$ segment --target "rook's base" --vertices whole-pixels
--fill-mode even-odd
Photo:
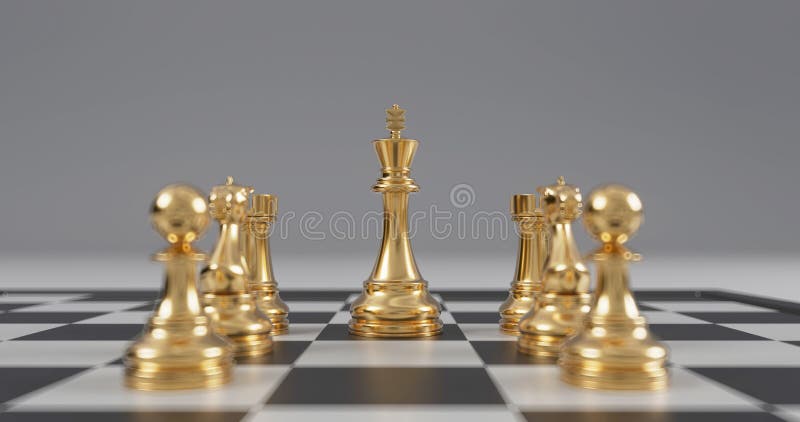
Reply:
[[[525,282],[513,282],[507,299],[500,306],[499,311],[501,318],[499,322],[501,332],[510,335],[519,335],[519,321],[533,308],[535,301],[535,296],[538,291],[540,286]]]
[[[262,313],[268,317],[272,325],[271,335],[280,335],[288,332],[289,324],[288,316],[289,312],[288,306],[283,302],[279,295],[277,289],[266,289],[262,290],[254,290],[252,293],[259,309]]]

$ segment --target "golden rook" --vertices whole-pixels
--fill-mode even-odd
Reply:
[[[519,335],[518,325],[521,318],[531,310],[534,304],[535,295],[541,291],[541,276],[543,265],[547,255],[547,232],[542,209],[537,207],[537,198],[535,194],[514,194],[511,200],[511,211],[512,219],[518,225],[519,241],[515,272],[508,297],[501,305],[499,309],[501,318],[499,322],[502,332],[512,335]]]
[[[254,194],[252,198],[253,204],[247,216],[247,231],[249,235],[246,252],[251,278],[250,291],[255,297],[256,303],[260,311],[269,317],[272,327],[272,336],[287,333],[289,325],[288,314],[290,310],[280,297],[277,282],[274,276],[270,251],[270,229],[277,215],[278,200],[277,196],[269,194]]]

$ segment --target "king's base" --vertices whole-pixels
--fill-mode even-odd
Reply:
[[[443,325],[439,319],[418,322],[386,321],[371,321],[355,319],[351,319],[349,326],[349,330],[351,334],[365,337],[427,337],[436,336],[441,334]]]
[[[349,324],[350,334],[367,337],[429,337],[441,334],[443,325],[439,317],[441,308],[439,304],[427,291],[427,282],[379,282],[369,281],[364,284],[364,290],[359,298],[355,300],[351,306],[351,314],[352,318]]]
[[[591,389],[620,390],[659,390],[668,386],[668,372],[666,368],[656,363],[650,367],[610,367],[594,362],[589,362],[582,364],[574,364],[559,362],[561,369],[561,379],[570,384],[584,388]]]

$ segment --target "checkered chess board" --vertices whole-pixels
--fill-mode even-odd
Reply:
[[[232,383],[220,389],[177,392],[140,392],[123,388],[120,354],[141,329],[159,293],[154,291],[10,291],[0,297],[0,397],[3,403],[0,421],[302,421],[306,420],[347,421],[361,420],[466,421],[755,421],[800,420],[800,304],[716,291],[640,291],[636,296],[653,332],[671,348],[671,387],[663,392],[610,392],[583,390],[561,383],[555,366],[535,364],[516,352],[514,338],[499,333],[497,307],[507,294],[501,291],[440,291],[434,295],[444,303],[444,334],[434,339],[394,340],[364,340],[347,335],[348,303],[355,298],[355,291],[283,291],[282,296],[292,309],[290,334],[277,337],[272,355],[238,363]]]

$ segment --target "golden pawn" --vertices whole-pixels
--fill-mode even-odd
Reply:
[[[168,248],[155,254],[153,260],[165,263],[166,268],[165,285],[160,301],[143,332],[127,350],[124,358],[125,370],[125,384],[129,387],[142,390],[166,390],[216,387],[231,380],[233,346],[211,329],[208,317],[204,315],[198,295],[196,267],[206,256],[193,248],[192,243],[204,233],[209,223],[207,205],[202,194],[192,187],[185,185],[169,185],[159,192],[151,207],[150,216],[154,229],[171,244]]]
[[[536,296],[536,303],[529,313],[525,315],[519,323],[520,335],[518,342],[518,351],[550,361],[555,361],[564,340],[575,333],[581,325],[584,315],[588,312],[591,297],[589,293],[590,275],[582,260],[573,236],[571,223],[581,215],[582,197],[578,187],[566,184],[563,177],[559,177],[557,184],[545,187],[542,191],[541,199],[547,221],[551,231],[549,254],[544,265],[542,277],[542,292]]]
[[[209,197],[209,206],[211,215],[220,222],[220,235],[210,259],[201,273],[200,280],[206,314],[210,316],[215,330],[224,335],[235,345],[235,353],[237,357],[262,355],[271,351],[272,341],[270,334],[271,328],[269,318],[258,310],[254,297],[248,292],[250,276],[241,246],[242,224],[246,213],[248,198],[248,188],[233,184],[233,178],[228,177],[226,184],[214,187]]]
[[[668,374],[665,366],[668,354],[667,349],[652,337],[645,320],[640,314],[629,286],[628,262],[640,260],[640,256],[627,249],[624,244],[639,228],[643,220],[643,208],[639,197],[628,188],[620,185],[607,185],[597,189],[590,194],[584,224],[591,235],[604,244],[593,255],[597,270],[597,283],[592,308],[580,332],[564,345],[559,361],[562,380],[585,388],[631,390],[651,390],[664,388],[668,382]]]
[[[409,177],[411,164],[418,145],[418,141],[401,137],[401,132],[405,127],[404,110],[395,105],[387,111],[387,128],[390,132],[390,138],[372,141],[382,166],[382,175],[372,189],[383,194],[384,217],[382,243],[372,274],[364,283],[362,294],[352,303],[349,330],[352,334],[369,337],[424,337],[438,335],[443,330],[440,318],[441,306],[428,292],[427,282],[420,276],[412,251],[408,231],[408,194],[420,190],[413,179]]]
[[[289,325],[288,315],[289,311],[288,307],[280,297],[272,266],[269,237],[271,226],[274,222],[277,214],[278,199],[275,195],[263,194],[255,194],[253,198],[253,206],[247,216],[247,226],[248,240],[246,252],[247,260],[251,277],[250,291],[255,297],[256,303],[260,311],[270,319],[272,326],[272,336],[287,333]]]
[[[511,201],[511,209],[512,219],[518,224],[519,242],[515,274],[511,286],[508,297],[500,307],[499,311],[501,316],[499,323],[502,332],[511,335],[519,335],[518,325],[521,318],[531,310],[534,304],[535,295],[541,291],[541,276],[543,265],[547,255],[547,234],[543,211],[536,207],[536,194],[514,194]]]

